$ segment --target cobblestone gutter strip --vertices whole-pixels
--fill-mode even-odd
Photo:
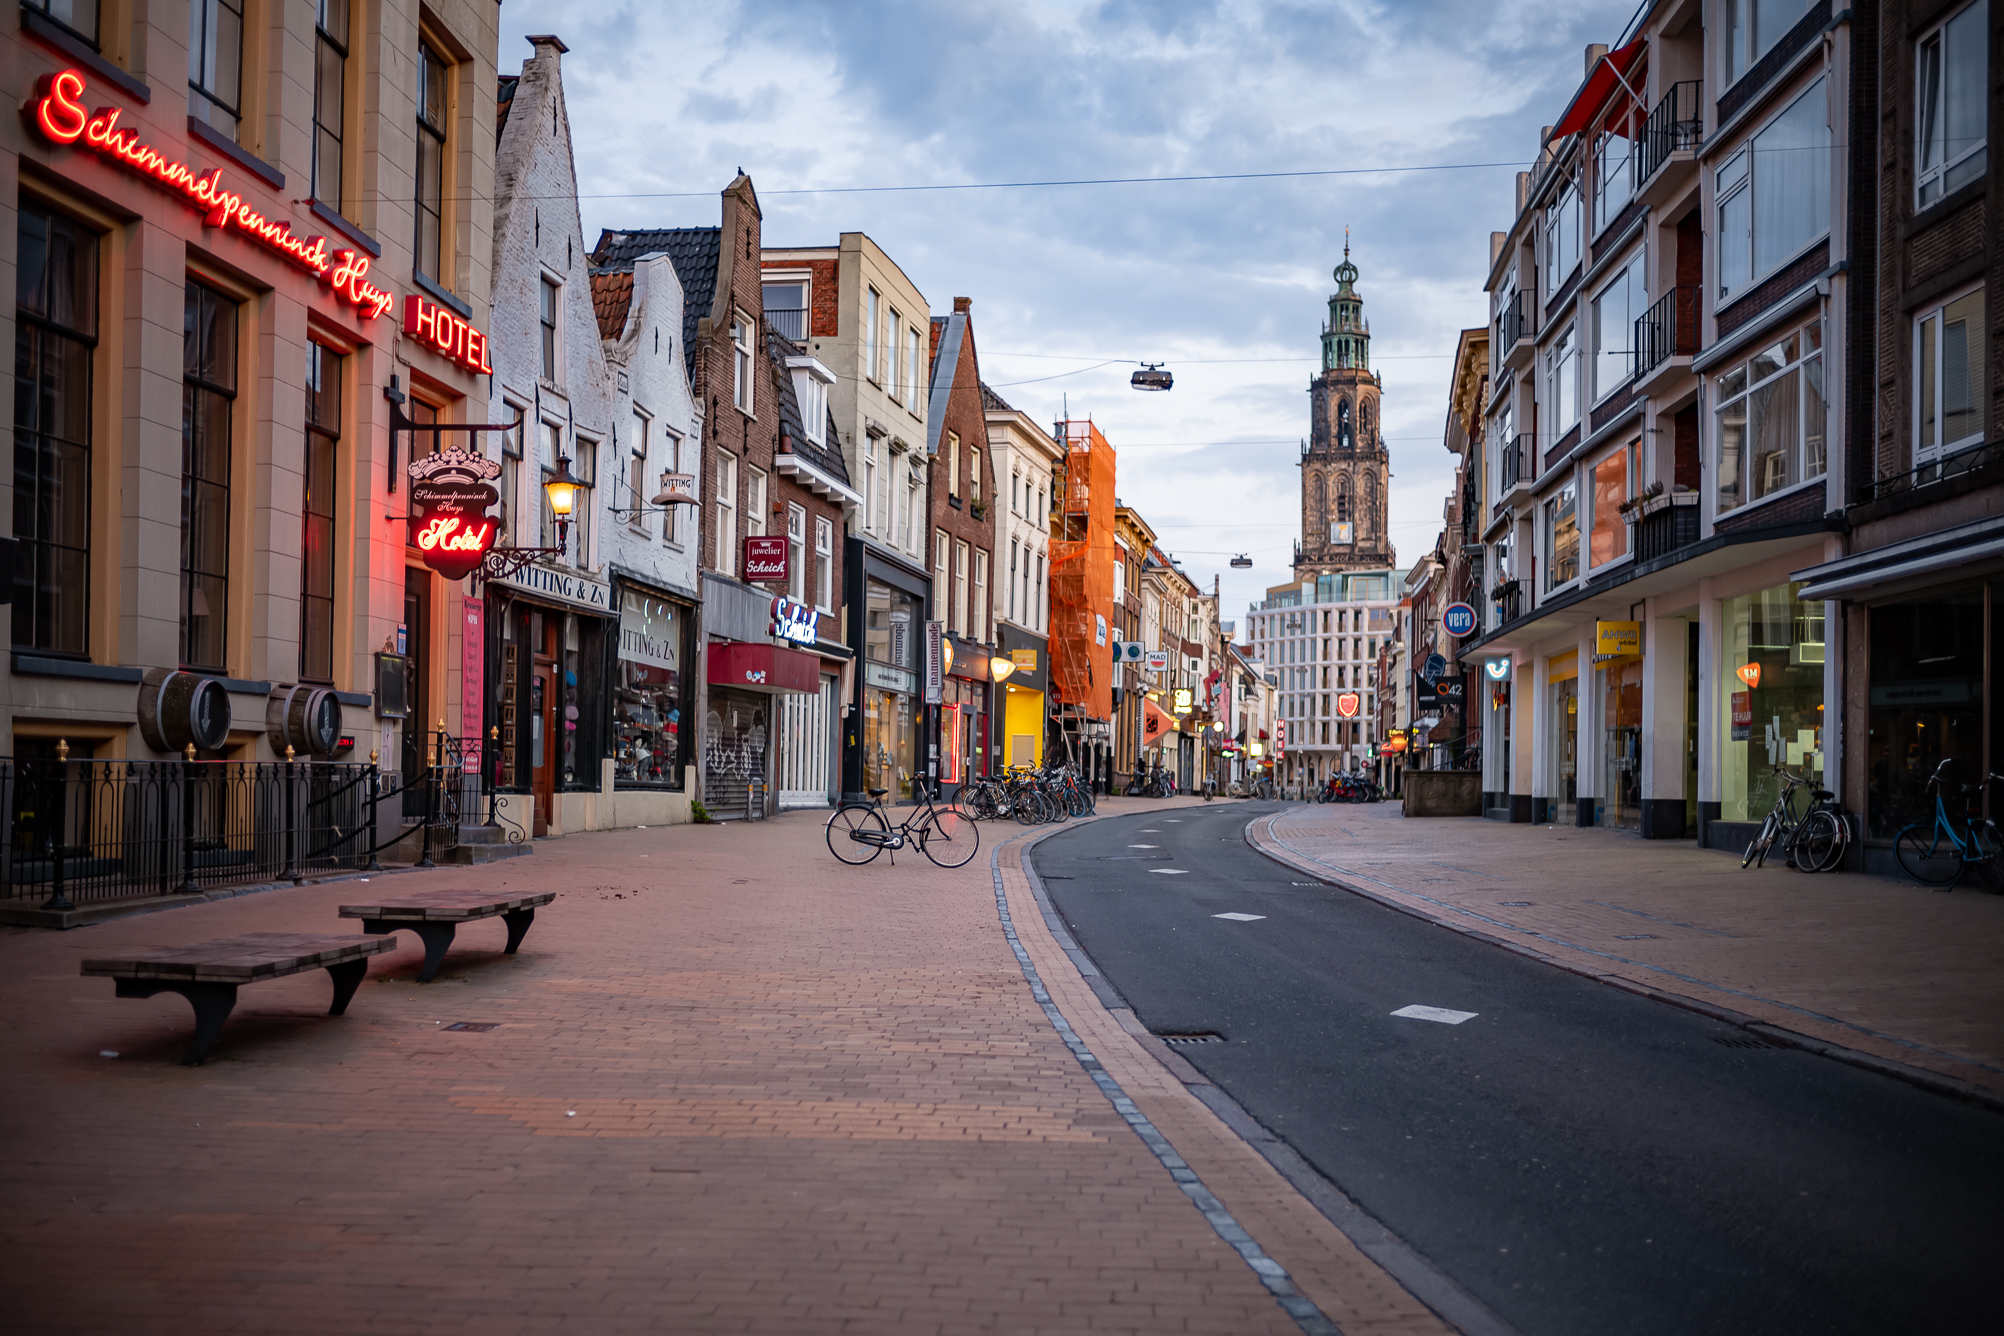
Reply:
[[[996,907],[1004,933],[1035,999],[1061,1039],[1115,1109],[1166,1170],[1223,1241],[1232,1246],[1306,1336],[1341,1336],[1340,1330],[1313,1301],[1302,1295],[1285,1269],[1270,1257],[1217,1199],[1096,1058],[1052,1000],[1013,923],[1002,875],[999,844],[990,855]]]
[[[1295,849],[1271,830],[1275,821],[1288,813],[1278,813],[1247,823],[1246,840],[1251,847],[1281,865],[1309,874],[1394,910],[1623,991],[1684,1009],[1744,1030],[1774,1044],[1816,1054],[1970,1103],[2004,1113],[2004,1095],[1971,1082],[1806,1035],[1739,1011],[1593,969],[1445,918],[1450,913],[1470,917],[1493,927],[1632,968],[1646,970],[1691,985],[1773,1007],[1958,1064],[2004,1075],[2004,1069],[1790,1004],[1572,942],[1532,929],[1525,929],[1319,859]],[[1402,899],[1354,883],[1361,881],[1379,885]],[[1418,900],[1440,912],[1432,912],[1409,901]]]

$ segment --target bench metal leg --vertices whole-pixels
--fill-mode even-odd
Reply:
[[[188,999],[193,1009],[196,1023],[194,1038],[182,1061],[183,1065],[194,1066],[200,1065],[219,1034],[236,1001],[238,985],[229,983],[120,978],[114,980],[116,997],[147,998],[164,991],[176,992]]]
[[[325,968],[333,983],[333,997],[329,1015],[342,1015],[367,973],[368,957],[362,957]]]
[[[506,913],[502,917],[507,929],[507,942],[504,953],[511,955],[515,953],[533,922],[535,914],[534,907]]]
[[[363,929],[366,934],[383,935],[399,930],[410,930],[418,936],[425,949],[426,956],[424,965],[417,979],[419,983],[428,983],[435,977],[455,936],[456,923],[398,919],[362,919]]]

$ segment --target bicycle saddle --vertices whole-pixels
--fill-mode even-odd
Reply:
[[[873,798],[879,798],[888,794],[889,790],[885,788],[866,789],[866,793]]]
[[[1834,800],[1835,794],[1831,791],[1819,788],[1813,790],[1813,797],[1819,801],[1825,801]]]

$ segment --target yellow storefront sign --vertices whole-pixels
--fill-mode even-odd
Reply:
[[[1632,656],[1642,654],[1641,625],[1639,621],[1596,621],[1596,656]]]
[[[1009,656],[1017,669],[1026,672],[1034,672],[1037,667],[1037,651],[1033,649],[1016,649],[1010,651]]]

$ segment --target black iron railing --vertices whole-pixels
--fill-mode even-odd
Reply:
[[[0,757],[0,900],[42,899],[52,909],[88,902],[188,893],[231,882],[302,878],[306,872],[367,865],[374,852],[369,822],[376,787],[374,766],[318,761],[269,762],[79,760]]]
[[[1667,555],[1698,541],[1700,537],[1699,508],[1692,493],[1669,497],[1670,503],[1642,516],[1635,525],[1636,560],[1647,561]]]
[[[806,338],[807,324],[807,311],[800,308],[769,308],[764,308],[764,317],[768,328],[782,337],[797,344],[803,344]]]
[[[1986,441],[1949,455],[1935,458],[1905,471],[1872,481],[1859,489],[1859,501],[1868,502],[1910,491],[1914,491],[1970,473],[1994,474],[2004,462],[2004,441]]]
[[[1499,350],[1506,355],[1514,345],[1534,332],[1534,323],[1530,315],[1528,294],[1520,291],[1512,295],[1498,313],[1497,320]]]
[[[1638,377],[1645,376],[1671,356],[1693,356],[1699,349],[1699,331],[1700,287],[1683,286],[1670,289],[1636,321],[1634,333]]]
[[[1499,485],[1501,493],[1506,494],[1519,484],[1529,480],[1532,475],[1530,460],[1533,444],[1529,435],[1521,434],[1514,437],[1502,449],[1499,459]]]
[[[1647,119],[1640,149],[1641,156],[1636,180],[1640,183],[1647,182],[1676,151],[1697,149],[1703,140],[1703,120],[1701,106],[1701,80],[1673,83]]]
[[[1518,619],[1523,613],[1522,580],[1512,579],[1499,582],[1490,592],[1497,609],[1499,626],[1505,625]]]

